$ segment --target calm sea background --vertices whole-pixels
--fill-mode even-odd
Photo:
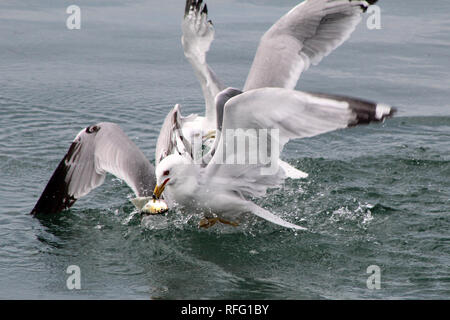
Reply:
[[[31,299],[450,299],[450,35],[450,2],[446,0],[425,1],[417,0],[379,1],[382,11],[382,30],[369,30],[364,19],[349,41],[315,67],[302,75],[297,89],[349,95],[386,103],[399,108],[397,117],[383,124],[358,127],[289,143],[283,154],[284,159],[311,176],[301,181],[287,180],[283,189],[272,191],[258,203],[289,221],[307,226],[310,231],[294,233],[255,218],[237,229],[222,226],[200,231],[197,226],[200,216],[194,212],[185,215],[172,211],[165,217],[153,217],[142,222],[127,199],[133,194],[125,184],[111,176],[98,188],[61,215],[37,219],[28,214],[77,133],[88,125],[103,121],[117,122],[151,160],[162,120],[174,104],[181,103],[184,114],[203,112],[203,100],[200,88],[189,64],[184,58],[180,40],[184,1],[1,0],[0,5],[0,298]],[[292,0],[274,1],[212,0],[208,3],[210,16],[216,28],[216,38],[208,57],[210,65],[227,85],[242,88],[260,37],[280,16],[298,3]],[[81,7],[81,30],[67,30],[65,9],[73,3]],[[381,268],[381,290],[368,290],[366,268],[375,264]],[[67,290],[68,265],[78,265],[81,270],[81,290]]]

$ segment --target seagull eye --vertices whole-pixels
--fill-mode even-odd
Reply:
[[[167,170],[163,172],[163,176],[168,176],[170,172],[171,171]]]

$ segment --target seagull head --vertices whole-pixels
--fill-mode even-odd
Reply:
[[[184,184],[188,179],[188,173],[190,170],[186,170],[192,163],[188,157],[175,153],[177,154],[172,154],[163,159],[157,166],[155,172],[157,182],[153,194],[153,199],[160,199],[161,196],[166,187],[170,186],[174,186]]]

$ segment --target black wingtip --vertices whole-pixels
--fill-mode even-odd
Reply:
[[[200,11],[201,3],[202,5],[202,0],[197,0],[196,3],[195,8],[196,12],[199,12]]]
[[[186,17],[189,13],[192,3],[192,0],[186,0],[185,11],[184,17]]]
[[[70,208],[77,200],[73,195],[69,194],[69,182],[72,177],[70,171],[69,163],[76,161],[79,156],[82,143],[79,137],[77,137],[70,146],[66,154],[57,167],[46,186],[43,192],[30,214],[34,215],[41,214],[54,214]],[[101,129],[101,125],[97,124],[89,126],[85,129],[83,134],[89,135],[96,134]]]
[[[31,215],[46,214],[55,214],[71,207],[77,199],[69,195],[66,180],[69,169],[65,162],[70,158],[75,157],[79,149],[79,145],[78,141],[74,141],[71,145],[67,153],[61,161],[51,177],[38,201],[30,213]],[[91,126],[85,129],[87,133],[89,129],[98,131],[99,127],[95,126]]]
[[[383,104],[376,103],[356,98],[345,96],[336,95],[319,93],[309,93],[317,97],[329,99],[337,101],[347,102],[349,107],[355,115],[355,117],[348,125],[349,127],[353,127],[358,125],[367,124],[374,122],[383,122],[385,119],[393,117],[397,111],[397,109],[393,107]]]
[[[192,11],[196,14],[200,13],[201,14],[208,14],[208,11],[206,3],[205,3],[202,8],[203,0],[186,0],[185,10],[184,17],[185,17]]]
[[[354,99],[349,102],[350,109],[357,115],[355,121],[348,125],[351,127],[362,124],[368,124],[374,122],[384,122],[386,119],[391,118],[397,113],[397,108],[382,104],[378,104],[370,102]]]
[[[363,12],[366,12],[369,6],[371,5],[375,4],[378,0],[366,0],[366,2],[370,5],[368,6],[365,5],[361,5],[361,10],[362,8]]]

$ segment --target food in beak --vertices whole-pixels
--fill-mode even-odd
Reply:
[[[141,209],[141,213],[144,214],[152,215],[163,214],[168,211],[168,206],[164,200],[160,199],[154,199],[152,200],[151,200]]]

